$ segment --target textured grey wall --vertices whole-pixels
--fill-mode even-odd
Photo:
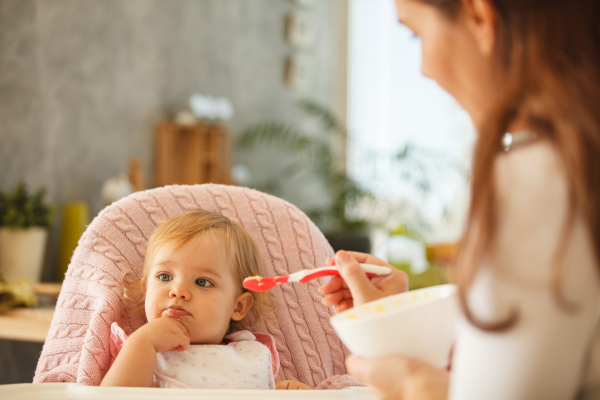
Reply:
[[[192,92],[229,96],[236,108],[236,116],[231,125],[235,134],[250,124],[267,119],[294,119],[293,104],[297,99],[309,97],[330,105],[333,97],[334,11],[333,0],[318,0],[313,8],[319,19],[319,41],[314,51],[319,72],[312,91],[306,95],[290,92],[282,84],[284,61],[291,51],[284,42],[284,16],[298,5],[286,0],[0,0],[0,190],[7,190],[21,177],[34,189],[44,186],[48,187],[50,200],[60,206],[66,201],[86,200],[94,215],[103,207],[99,194],[102,182],[127,169],[130,156],[140,156],[147,173],[152,169],[153,127],[157,121],[170,117],[184,105]],[[45,279],[53,279],[59,226],[57,222],[51,237]],[[261,172],[260,160],[238,154],[237,158]]]

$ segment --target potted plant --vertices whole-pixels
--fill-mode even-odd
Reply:
[[[32,284],[40,281],[43,262],[48,233],[48,229],[54,219],[54,208],[44,201],[46,190],[42,189],[30,196],[23,181],[19,181],[12,192],[0,193],[0,271],[5,281],[13,283],[25,277]]]
[[[282,186],[285,182],[296,181],[320,180],[329,198],[327,205],[303,210],[325,233],[332,246],[335,250],[341,249],[370,252],[369,229],[369,220],[352,216],[348,209],[366,198],[372,197],[371,193],[349,176],[344,169],[336,168],[332,145],[333,139],[345,143],[347,138],[347,131],[344,125],[338,121],[328,109],[312,101],[305,100],[298,103],[299,109],[308,117],[317,121],[318,132],[314,134],[307,134],[288,124],[280,122],[268,122],[255,125],[244,131],[237,140],[236,148],[247,150],[259,145],[265,148],[270,148],[287,155],[288,165],[282,168],[278,165],[279,177],[265,185],[254,188],[281,196]]]

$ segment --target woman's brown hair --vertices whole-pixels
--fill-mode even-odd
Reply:
[[[239,293],[247,291],[242,285],[242,281],[248,277],[258,275],[265,276],[264,260],[255,242],[248,232],[239,224],[220,214],[200,209],[185,212],[164,222],[158,226],[149,239],[144,260],[144,268],[141,278],[132,282],[128,282],[124,279],[125,295],[126,300],[133,305],[136,311],[144,315],[144,300],[147,287],[149,274],[155,257],[161,247],[168,243],[174,243],[178,248],[201,235],[209,234],[214,235],[226,246],[226,250],[235,280],[239,285]],[[254,299],[248,316],[240,321],[231,321],[230,331],[244,329],[248,329],[257,318],[262,318],[268,323],[271,318],[271,307],[267,292],[249,292],[253,295]]]
[[[494,9],[496,20],[496,58],[506,77],[506,90],[500,104],[480,131],[474,154],[473,164],[471,206],[468,226],[455,276],[459,289],[459,298],[469,320],[482,329],[497,330],[508,328],[517,320],[517,311],[505,321],[489,324],[476,320],[467,307],[467,291],[472,283],[483,255],[494,247],[496,220],[496,194],[494,188],[494,162],[501,149],[501,139],[515,117],[523,118],[546,139],[551,141],[558,152],[565,167],[569,186],[570,213],[563,234],[566,239],[576,213],[586,221],[595,250],[596,258],[600,259],[600,0],[487,0]],[[564,246],[556,250],[552,278],[552,287],[559,305],[568,307],[568,303],[562,294],[559,283],[561,258],[565,250]],[[454,18],[461,9],[461,0],[419,0],[436,7],[449,18]]]

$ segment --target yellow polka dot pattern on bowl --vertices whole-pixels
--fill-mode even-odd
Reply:
[[[343,319],[356,320],[371,315],[379,315],[384,314],[389,311],[397,310],[399,308],[411,308],[416,305],[430,302],[439,298],[436,292],[430,293],[427,291],[419,290],[414,293],[409,292],[404,294],[403,299],[391,299],[387,301],[384,299],[376,303],[372,303],[358,307],[351,313],[338,316]]]

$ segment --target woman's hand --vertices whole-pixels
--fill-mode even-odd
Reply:
[[[408,289],[408,276],[403,272],[369,254],[354,252],[339,250],[334,259],[327,260],[330,265],[337,264],[340,268],[340,277],[335,277],[318,289],[324,296],[321,302],[327,306],[335,306],[338,312],[378,299],[403,292]],[[391,268],[392,272],[388,275],[368,278],[360,266],[360,263],[374,264]]]
[[[285,381],[281,381],[276,384],[276,390],[312,390],[312,388],[298,381],[291,380],[287,380]]]
[[[448,391],[449,375],[447,369],[439,369],[419,360],[400,356],[396,356],[374,359],[366,359],[352,355],[346,359],[347,370],[349,374],[362,381],[368,383],[373,392],[382,400],[446,400]]]

